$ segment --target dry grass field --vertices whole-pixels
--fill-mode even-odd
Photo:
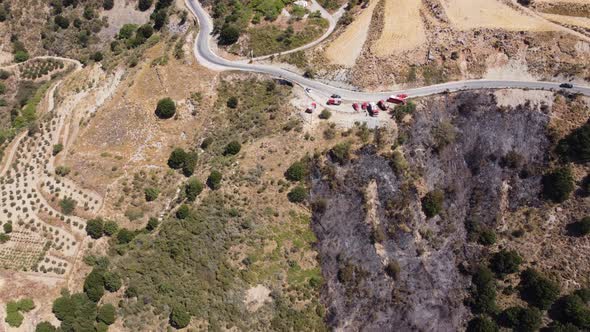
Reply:
[[[332,63],[348,67],[353,67],[361,52],[367,38],[374,9],[380,0],[372,0],[369,6],[357,17],[353,23],[349,25],[343,33],[333,42],[330,45],[325,52],[326,56]]]
[[[385,0],[385,20],[382,32],[380,37],[375,43],[372,49],[375,55],[382,57],[405,51],[411,50],[420,46],[426,42],[426,37],[424,25],[420,13],[420,9],[422,4],[422,0]]]
[[[449,18],[452,24],[456,29],[463,30],[467,30],[480,28],[501,29],[512,31],[550,31],[555,29],[550,25],[540,19],[522,13],[496,0],[445,0],[440,3],[442,3]]]

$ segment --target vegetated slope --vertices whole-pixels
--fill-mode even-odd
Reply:
[[[313,227],[318,239],[318,248],[326,284],[321,297],[328,307],[327,321],[332,328],[394,330],[458,330],[469,314],[463,303],[469,281],[460,269],[478,261],[479,248],[468,243],[464,224],[468,221],[475,222],[482,229],[495,229],[496,223],[506,210],[537,204],[541,176],[536,170],[545,166],[545,156],[549,143],[545,135],[549,117],[535,105],[522,106],[517,110],[503,110],[497,107],[493,96],[482,93],[461,93],[454,95],[439,97],[426,105],[400,134],[405,142],[399,152],[380,154],[370,147],[363,148],[342,166],[336,161],[338,154],[333,149],[326,163],[318,165],[313,177],[312,202],[316,202]],[[428,219],[422,211],[425,194],[436,191],[442,196],[442,204],[437,207],[435,215]],[[523,157],[522,170],[503,167],[501,161],[511,150]],[[373,180],[376,184],[376,200],[369,199],[368,188]],[[370,221],[372,213],[378,221]]]

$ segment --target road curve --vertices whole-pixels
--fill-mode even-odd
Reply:
[[[481,89],[500,89],[504,88],[546,90],[559,89],[559,83],[539,81],[486,80],[470,80],[450,82],[441,84],[402,90],[378,92],[369,92],[357,91],[331,86],[325,83],[303,77],[296,73],[269,65],[252,64],[227,60],[214,53],[211,49],[212,32],[213,22],[208,14],[197,0],[185,0],[188,8],[198,20],[200,28],[194,46],[194,54],[201,65],[217,71],[234,70],[267,74],[273,77],[286,80],[303,87],[313,89],[315,94],[323,98],[333,94],[338,94],[346,101],[369,100],[377,100],[384,99],[393,94],[405,93],[412,97],[418,97],[432,95],[450,91]],[[572,92],[590,96],[590,86],[576,86],[568,90]]]

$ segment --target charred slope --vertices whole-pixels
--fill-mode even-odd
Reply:
[[[499,109],[492,94],[461,93],[437,98],[415,115],[411,125],[404,129],[407,140],[403,147],[409,167],[402,168],[386,155],[380,155],[371,146],[358,150],[354,159],[343,165],[328,160],[315,168],[312,181],[312,199],[315,203],[313,228],[318,238],[318,249],[326,283],[322,297],[329,309],[327,317],[329,326],[357,330],[407,331],[449,331],[460,328],[469,312],[464,305],[465,291],[469,283],[468,277],[461,273],[459,266],[467,266],[479,258],[479,245],[469,243],[465,223],[470,225],[470,232],[488,227],[494,228],[505,210],[537,203],[540,179],[537,171],[544,163],[548,142],[545,135],[548,118],[539,108],[528,104],[513,110]],[[444,193],[443,212],[432,218],[426,218],[421,207],[421,197],[427,192],[437,189]]]

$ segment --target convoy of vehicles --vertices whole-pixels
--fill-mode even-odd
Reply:
[[[357,112],[361,110],[367,111],[370,116],[377,116],[380,110],[385,111],[389,109],[390,107],[389,103],[406,105],[407,94],[399,94],[390,96],[387,100],[380,100],[377,102],[356,102],[352,104],[353,109]],[[342,96],[333,93],[327,101],[327,105],[332,105],[337,106],[342,104]],[[306,112],[311,113],[316,109],[313,106],[313,111],[309,106]]]

